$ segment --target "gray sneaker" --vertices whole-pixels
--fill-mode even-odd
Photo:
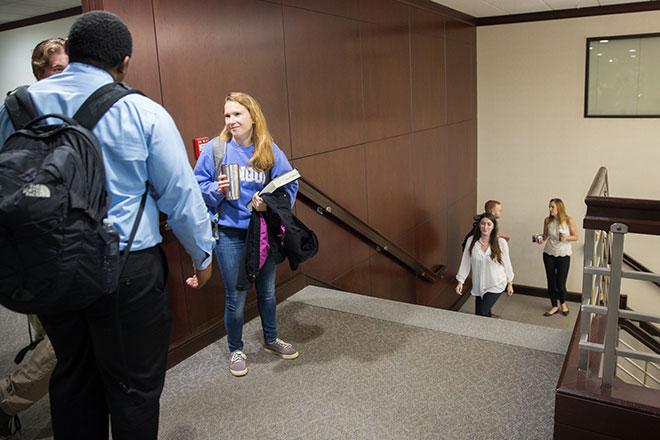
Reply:
[[[289,343],[284,342],[280,339],[276,339],[274,342],[265,344],[265,349],[285,359],[289,360],[297,358],[299,355],[298,351]]]
[[[230,373],[235,376],[238,377],[246,375],[248,371],[246,361],[247,357],[241,350],[236,350],[231,353],[230,358],[230,366],[229,364]]]

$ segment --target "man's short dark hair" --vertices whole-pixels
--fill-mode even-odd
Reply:
[[[497,205],[501,205],[501,202],[500,202],[496,200],[489,200],[485,203],[484,207],[484,211],[487,213],[491,213],[492,211]]]
[[[92,11],[82,15],[72,24],[67,41],[67,51],[71,62],[79,62],[93,65],[108,70],[116,66],[127,56],[132,56],[132,40],[130,32],[127,26],[117,15],[104,11]]]

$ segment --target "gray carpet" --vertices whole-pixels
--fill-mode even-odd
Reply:
[[[244,378],[233,378],[228,371],[225,338],[170,370],[162,400],[161,438],[168,440],[215,439],[524,439],[552,439],[554,390],[563,360],[561,355],[432,330],[318,307],[294,301],[287,301],[278,308],[281,337],[294,343],[301,353],[300,359],[290,361],[280,360],[261,348],[261,330],[258,318],[246,326],[246,350],[250,371]]]
[[[277,307],[281,337],[294,343],[302,355],[294,361],[282,360],[261,349],[261,324],[257,318],[245,326],[245,338],[250,371],[244,378],[234,378],[227,371],[226,338],[220,340],[168,371],[161,406],[160,438],[165,440],[242,439],[552,439],[554,390],[563,358],[552,346],[546,350],[528,348],[530,342],[520,341],[521,323],[513,323],[506,338],[507,322],[337,292],[308,288]],[[1,335],[4,341],[0,354],[0,375],[10,372],[15,350],[26,342],[25,322],[22,317],[0,308]],[[24,440],[51,438],[47,400],[43,400],[21,415]],[[485,339],[465,335],[480,327]],[[534,325],[521,330],[527,334],[534,334]],[[340,305],[339,310],[328,308],[328,302]],[[494,335],[506,342],[493,342]],[[448,333],[458,329],[459,335]]]

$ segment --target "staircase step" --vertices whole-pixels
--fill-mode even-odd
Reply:
[[[418,327],[424,328],[506,344],[558,354],[565,354],[569,343],[571,331],[556,329],[530,324],[490,318],[424,306],[399,302],[315,286],[307,286],[286,300],[294,301],[325,308]]]

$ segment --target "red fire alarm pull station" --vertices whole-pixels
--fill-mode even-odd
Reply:
[[[210,140],[207,136],[203,136],[201,137],[197,137],[193,138],[193,144],[195,156],[195,159],[198,159],[205,146],[209,141]]]

